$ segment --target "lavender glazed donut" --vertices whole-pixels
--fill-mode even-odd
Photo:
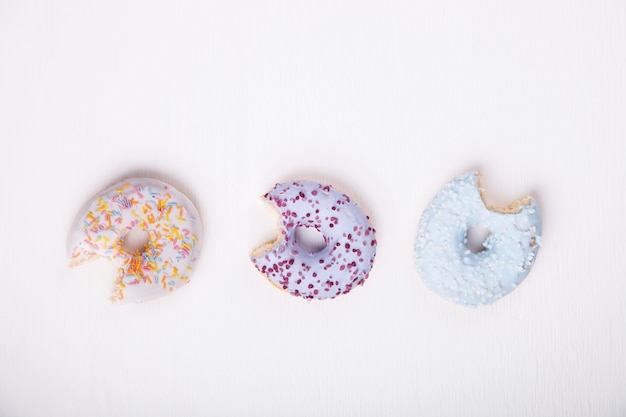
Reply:
[[[333,298],[349,292],[357,285],[362,285],[367,278],[374,262],[377,244],[374,229],[371,225],[369,219],[348,196],[335,190],[329,185],[324,185],[311,181],[296,181],[278,184],[263,198],[277,209],[280,215],[280,232],[277,239],[254,250],[251,255],[252,261],[257,269],[266,276],[269,281],[279,288],[293,295],[307,299],[322,299]],[[325,247],[317,253],[303,249],[296,240],[296,231],[299,227],[314,228],[323,235]]]

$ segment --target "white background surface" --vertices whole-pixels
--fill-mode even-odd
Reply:
[[[626,4],[622,1],[365,1],[203,1],[174,3],[162,1],[48,2],[0,0],[0,177],[2,193],[0,255],[0,415],[5,416],[561,416],[626,416],[626,219],[624,143],[626,132]],[[108,300],[116,271],[102,260],[68,270],[65,260],[65,238],[75,213],[93,194],[128,176],[152,176],[169,182],[197,202],[205,227],[204,253],[190,285],[166,297],[140,305],[111,305]],[[480,168],[490,201],[501,205],[532,192],[543,210],[543,246],[528,278],[516,291],[489,307],[475,309],[456,306],[427,291],[413,267],[412,247],[421,214],[437,191],[455,175]],[[311,179],[330,183],[351,195],[372,218],[379,244],[375,267],[365,285],[336,300],[309,303],[276,290],[253,267],[247,252],[275,236],[275,217],[258,197],[280,180]]]

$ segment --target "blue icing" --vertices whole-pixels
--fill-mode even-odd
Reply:
[[[459,304],[473,306],[490,304],[514,290],[528,274],[533,264],[541,242],[541,218],[535,200],[529,197],[529,204],[520,206],[520,213],[506,214],[488,209],[481,198],[477,173],[473,172],[459,176],[449,183],[438,193],[422,216],[418,235],[414,246],[416,267],[427,287],[444,298]],[[470,228],[481,225],[491,232],[483,244],[486,250],[473,254],[467,247],[467,233]]]

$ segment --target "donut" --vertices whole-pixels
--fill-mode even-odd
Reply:
[[[333,298],[349,292],[358,285],[362,285],[367,278],[374,262],[377,244],[374,229],[371,225],[369,219],[347,195],[334,190],[332,186],[310,181],[296,181],[277,184],[272,190],[264,195],[264,199],[280,213],[279,221],[280,229],[277,239],[254,250],[250,256],[255,267],[275,286],[293,295],[307,299],[324,299]],[[299,227],[315,229],[323,235],[325,247],[317,252],[304,249],[297,241],[296,232]]]
[[[68,234],[67,250],[70,267],[75,266],[89,259],[103,258],[113,263],[119,270],[111,301],[128,302],[142,302],[167,294],[189,282],[192,271],[201,251],[202,228],[198,212],[189,199],[170,185],[154,179],[133,178],[118,183],[101,192],[80,210]],[[125,237],[132,231],[140,231],[148,237],[143,251],[137,250],[133,253],[124,248]]]
[[[498,208],[485,204],[483,191],[477,171],[458,176],[442,188],[422,215],[414,247],[416,268],[427,287],[442,297],[458,304],[470,306],[488,305],[514,290],[525,278],[533,266],[541,241],[542,222],[536,201],[530,196],[518,200],[505,208]],[[481,226],[489,233],[480,250],[475,253],[467,247],[468,231]]]

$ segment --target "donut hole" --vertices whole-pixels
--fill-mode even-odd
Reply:
[[[466,237],[466,245],[467,249],[469,249],[471,253],[476,254],[484,251],[487,249],[484,245],[486,241],[490,235],[490,230],[486,227],[482,225],[476,225],[470,227],[467,232]]]
[[[300,248],[309,253],[312,254],[320,252],[326,247],[326,242],[324,238],[323,234],[314,227],[304,226],[298,226],[295,230],[294,239],[295,237],[295,242]]]
[[[144,252],[149,241],[148,234],[147,232],[139,228],[133,228],[123,237],[122,242],[122,249],[131,254],[140,253]]]

